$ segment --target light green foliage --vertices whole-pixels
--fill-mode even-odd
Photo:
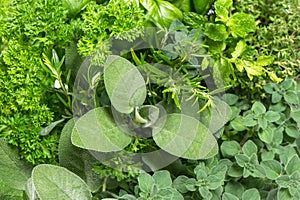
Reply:
[[[78,50],[81,55],[86,56],[90,56],[93,63],[99,64],[103,65],[106,58],[109,54],[111,45],[109,40],[113,38],[121,40],[133,41],[136,38],[141,35],[143,31],[144,17],[143,11],[139,8],[135,1],[124,1],[112,0],[106,5],[99,5],[94,2],[90,2],[86,7],[82,14],[82,20],[83,18],[82,26],[83,36],[79,39],[78,44]]]
[[[1,132],[1,136],[7,138],[9,143],[19,147],[21,151],[22,158],[34,163],[49,161],[54,162],[56,157],[55,150],[58,136],[54,135],[43,137],[40,136],[41,127],[46,125],[53,120],[53,114],[46,105],[47,101],[45,93],[45,86],[50,84],[44,79],[44,75],[39,64],[39,56],[33,47],[25,47],[19,44],[15,41],[9,41],[9,47],[3,52],[4,56],[4,63],[2,63],[0,74],[1,102],[0,106],[1,114],[0,121],[1,125],[5,127]]]
[[[43,48],[48,49],[56,45],[60,47],[64,47],[71,39],[70,34],[72,34],[72,28],[65,23],[67,19],[67,11],[62,8],[61,2],[51,1],[47,1],[45,2],[41,0],[36,1],[28,0],[20,2],[13,0],[9,2],[8,8],[0,8],[8,11],[5,11],[6,16],[0,20],[0,28],[3,35],[6,40],[15,39],[19,42],[25,44],[32,46],[39,47],[38,51],[42,51]]]
[[[238,0],[235,5],[236,10],[252,14],[259,23],[259,30],[248,40],[250,45],[258,50],[259,54],[269,55],[274,57],[274,62],[266,68],[276,74],[281,78],[285,78],[286,76],[290,76],[294,77],[298,75],[299,70],[300,58],[299,46],[300,42],[299,34],[300,34],[299,20],[300,20],[299,16],[300,8],[299,3],[296,1],[285,0],[281,1],[272,0],[263,2],[256,0],[255,1],[249,0]]]
[[[133,112],[135,107],[142,105],[146,98],[146,89],[145,82],[142,76],[135,66],[125,59],[117,56],[109,56],[106,61],[104,68],[104,81],[105,87],[111,102],[116,110],[122,113],[126,113],[127,114]]]
[[[65,48],[68,43],[73,39],[73,26],[67,23],[67,12],[62,6],[60,2],[52,1],[39,1],[26,0],[21,2],[12,0],[7,2],[7,6],[0,8],[0,35],[3,42],[1,50],[0,72],[1,92],[0,102],[1,111],[0,124],[6,128],[1,131],[1,137],[8,138],[9,143],[19,147],[22,158],[34,163],[39,163],[48,162],[55,163],[57,158],[56,151],[58,138],[56,134],[42,137],[40,134],[41,129],[46,126],[54,119],[54,115],[61,115],[59,106],[55,105],[59,102],[54,99],[52,95],[46,92],[48,88],[53,88],[54,80],[48,77],[44,71],[41,61],[42,53],[48,53],[53,47],[58,48]],[[55,114],[49,108],[57,108]]]
[[[156,26],[161,27],[165,27],[169,28],[170,25],[173,20],[177,19],[181,20],[182,18],[182,12],[174,5],[166,1],[162,0],[140,0],[141,5],[148,11],[147,16],[148,20],[152,21]]]

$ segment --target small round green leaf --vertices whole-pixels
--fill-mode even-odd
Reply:
[[[239,153],[239,152],[241,148],[240,149],[240,144],[238,142],[234,141],[224,141],[221,145],[221,151],[223,156],[226,157],[232,157]]]
[[[280,163],[276,160],[265,160],[261,162],[261,166],[265,169],[265,171],[267,178],[272,179],[270,180],[274,180],[276,179],[280,176],[282,169],[282,167]]]
[[[218,145],[216,140],[209,130],[200,122],[194,118],[182,114],[174,113],[168,115],[165,123],[163,128],[158,127],[154,127],[153,132],[153,137],[158,146],[169,153],[173,155],[189,159],[205,159],[213,156],[218,153]]]
[[[81,148],[103,152],[119,151],[128,145],[131,141],[131,137],[130,137],[118,127],[108,109],[99,107],[88,112],[80,118],[78,120],[75,124],[72,134],[71,138],[73,145]]]
[[[106,62],[104,66],[104,81],[106,90],[111,102],[111,103],[116,110],[122,113],[131,113],[135,107],[140,106],[143,104],[146,98],[146,89],[145,82],[142,76],[135,66],[127,60],[119,56],[112,55],[108,57]]]
[[[262,114],[266,112],[266,109],[264,105],[260,102],[255,102],[252,106],[251,110],[256,114]]]
[[[276,112],[272,111],[268,111],[265,115],[266,116],[264,116],[267,121],[271,122],[275,122],[279,120],[280,118],[280,114]]]
[[[271,128],[267,128],[263,130],[258,133],[259,138],[264,142],[267,144],[270,144],[272,142],[274,133],[273,134],[273,130]]]
[[[288,135],[293,138],[297,138],[300,137],[300,133],[299,129],[298,129],[294,126],[287,126],[285,129],[285,130],[287,134]]]
[[[260,197],[259,191],[255,188],[251,188],[253,189],[249,189],[244,192],[242,196],[242,200],[258,200],[262,199]]]
[[[288,91],[284,94],[284,98],[287,103],[294,104],[299,104],[299,99],[296,93],[297,92],[292,91]]]
[[[254,154],[256,154],[258,149],[257,148],[256,144],[251,140],[249,140],[243,145],[242,149],[243,153],[249,157],[250,157]]]
[[[35,167],[32,172],[32,179],[34,187],[38,195],[41,200],[46,200],[50,198],[57,199],[72,200],[76,199],[85,200],[91,200],[92,198],[91,192],[89,191],[88,187],[84,181],[80,177],[64,168],[58,166],[46,164],[42,164]]]

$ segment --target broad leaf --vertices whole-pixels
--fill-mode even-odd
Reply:
[[[90,188],[93,193],[99,189],[101,180],[100,181],[99,175],[94,172],[93,169],[94,166],[97,161],[88,151],[77,147],[72,144],[71,139],[72,131],[75,125],[75,119],[72,119],[67,122],[62,131],[60,137],[58,149],[59,161],[60,166],[64,167],[81,177],[87,184]]]
[[[146,193],[150,193],[152,190],[153,186],[155,182],[153,177],[147,173],[144,173],[140,174],[138,178],[139,188],[140,190]]]
[[[238,37],[245,38],[250,32],[254,32],[256,29],[256,25],[254,17],[251,15],[243,13],[234,13],[230,18],[227,24],[231,30],[233,35],[233,36]]]
[[[29,177],[31,172],[32,166],[25,162],[21,160],[20,159],[17,151],[13,150],[6,142],[4,139],[0,139],[0,179],[4,184],[8,186],[13,190],[23,190],[25,189],[25,185]]]
[[[299,104],[299,99],[296,93],[297,92],[292,91],[288,91],[284,94],[284,98],[287,103],[294,104]]]
[[[92,196],[85,182],[79,177],[75,174],[62,167],[47,164],[43,164],[35,167],[32,172],[32,179],[34,187],[40,199],[43,200],[49,199],[49,197],[57,199],[72,200],[76,199],[85,200],[91,200]]]
[[[256,114],[264,114],[266,111],[266,109],[264,105],[260,102],[255,102],[252,106],[251,110]]]
[[[213,106],[208,109],[206,109],[200,113],[200,122],[204,124],[209,130],[210,132],[214,134],[215,133],[219,130],[230,120],[231,116],[232,113],[230,108],[226,102],[219,99],[220,98],[215,97],[213,100],[214,106]]]
[[[0,199],[7,200],[23,200],[23,191],[21,190],[15,189],[10,186],[5,184],[1,179],[0,181]],[[11,176],[10,174],[9,176]]]
[[[205,27],[205,35],[209,36],[207,37],[214,41],[223,41],[227,39],[228,35],[226,28],[226,26],[222,24],[207,23]]]
[[[216,141],[214,137],[208,129],[200,122],[194,118],[181,114],[176,113],[168,115],[165,123],[163,129],[160,130],[160,127],[154,127],[153,132],[153,137],[158,146],[169,153],[173,155],[189,159],[205,159],[214,156],[218,151],[218,146]]]
[[[142,76],[135,66],[127,60],[121,57],[112,55],[107,58],[104,68],[104,81],[106,90],[111,102],[111,103],[116,110],[122,113],[129,113],[133,112],[134,108],[142,105],[145,100],[146,96],[146,89],[145,82]]]
[[[159,171],[154,173],[153,178],[157,187],[159,188],[157,189],[162,189],[166,188],[171,187],[172,184],[172,180],[169,172],[165,170],[161,171]]]
[[[272,179],[270,180],[274,180],[277,179],[280,175],[282,171],[282,169],[281,165],[278,161],[274,160],[266,160],[261,162],[261,165],[265,170],[267,178]]]
[[[140,0],[140,2],[144,8],[148,11],[148,15],[150,19],[151,20],[157,25],[161,27],[165,27],[169,28],[170,25],[173,20],[177,19],[181,20],[183,16],[181,11],[175,6],[169,2],[168,1],[160,0]]]
[[[72,134],[71,139],[73,144],[78,147],[90,150],[93,150],[103,152],[120,151],[125,147],[131,142],[131,138],[118,127],[113,119],[111,114],[108,109],[102,108],[97,108],[90,111],[84,115],[80,118],[78,120],[75,124]]]
[[[300,174],[300,160],[298,156],[296,155],[294,155],[290,160],[287,165],[286,168],[286,170],[287,174],[291,175],[292,174],[295,172],[299,172]]]
[[[273,63],[274,58],[270,56],[262,56],[258,57],[258,58],[256,62],[257,64],[261,66],[265,66],[269,65]]]
[[[239,152],[241,148],[240,149],[240,144],[238,142],[234,141],[224,141],[221,145],[221,151],[223,156],[226,157],[232,157],[239,153]]]
[[[223,192],[222,199],[223,200],[239,200],[239,198],[233,194],[225,192],[224,194]]]
[[[259,191],[255,188],[251,188],[253,189],[249,189],[244,192],[242,196],[242,200],[258,200],[262,199],[260,197]]]
[[[243,145],[242,149],[243,153],[249,157],[250,157],[254,154],[256,154],[258,149],[257,148],[256,144],[251,140],[249,140]]]
[[[77,15],[91,0],[63,0],[64,4],[64,6],[65,6],[69,13],[72,17]]]

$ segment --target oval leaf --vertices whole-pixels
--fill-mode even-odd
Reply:
[[[89,151],[77,147],[73,145],[71,141],[71,137],[72,131],[75,125],[75,119],[73,118],[68,121],[65,125],[61,133],[59,141],[58,150],[59,162],[60,166],[64,167],[76,174],[80,176],[87,184],[92,192],[96,192],[99,188],[101,184],[100,176],[93,170],[94,165],[99,161],[92,156]]]
[[[13,150],[6,142],[4,139],[0,139],[0,169],[1,167],[0,174],[0,179],[3,183],[11,188],[11,190],[24,190],[25,188],[25,184],[26,184],[31,172],[32,166],[27,163],[23,161],[21,161],[19,157],[18,152]]]
[[[131,138],[118,127],[113,118],[111,114],[107,109],[103,108],[97,108],[90,111],[81,117],[75,124],[72,134],[71,139],[73,144],[78,147],[86,149],[104,152],[120,151],[125,147],[131,142]]]
[[[134,108],[143,104],[146,98],[146,89],[145,82],[142,76],[135,66],[127,60],[119,56],[112,55],[108,57],[104,67],[104,81],[107,93],[110,99],[111,103],[116,110],[122,113],[131,113],[134,109]]]
[[[38,195],[41,200],[45,199],[45,200],[50,198],[57,199],[71,200],[78,199],[85,200],[92,199],[92,196],[87,186],[83,180],[75,174],[62,167],[47,164],[43,164],[35,167],[32,172],[32,181]]]
[[[218,146],[216,141],[214,137],[208,129],[200,122],[194,118],[182,114],[174,113],[168,115],[164,126],[161,131],[157,131],[157,127],[154,127],[153,132],[153,137],[158,146],[169,153],[176,156],[182,157],[188,159],[205,159],[213,156],[218,153]]]
[[[157,25],[161,27],[169,27],[172,21],[176,19],[177,19],[181,20],[183,16],[181,10],[180,10],[175,6],[169,2],[168,1],[156,0],[139,0],[142,5],[148,12],[149,19],[155,23]]]

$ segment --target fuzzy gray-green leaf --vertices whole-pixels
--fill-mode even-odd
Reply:
[[[153,137],[158,146],[169,153],[173,155],[189,159],[203,159],[211,157],[218,153],[218,146],[216,141],[214,137],[208,129],[200,122],[194,118],[182,114],[174,113],[168,115],[165,123],[163,129],[160,130],[160,127],[154,127],[153,133],[154,133]]]
[[[121,57],[113,55],[108,57],[104,67],[104,81],[106,90],[111,102],[112,106],[118,111],[122,113],[131,113],[135,107],[140,106],[143,104],[146,98],[146,89],[145,82],[142,76],[135,66],[127,60]]]
[[[108,109],[100,107],[92,110],[87,113],[80,118],[78,120],[75,124],[72,134],[72,143],[76,146],[81,148],[103,152],[120,151],[125,147],[131,142],[131,138],[118,127]]]
[[[50,197],[55,197],[55,199],[74,200],[74,199],[87,200],[91,200],[92,198],[91,192],[89,191],[88,187],[84,181],[79,177],[75,174],[62,167],[47,164],[43,164],[35,167],[32,172],[32,179],[34,187],[38,195],[41,200],[46,200]]]

